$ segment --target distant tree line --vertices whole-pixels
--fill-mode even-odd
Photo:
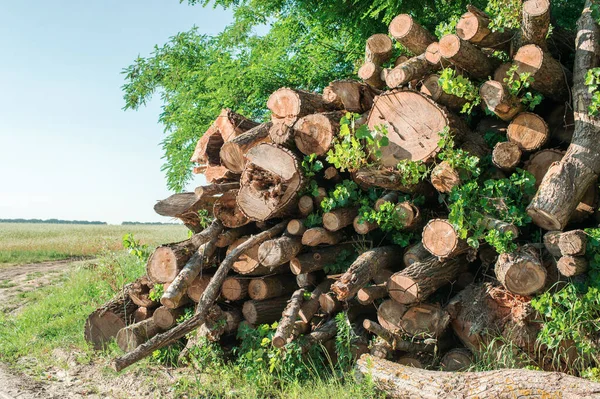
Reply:
[[[97,221],[90,221],[72,220],[50,219],[45,220],[39,219],[24,219],[18,218],[20,219],[0,219],[0,223],[37,223],[60,224],[73,224],[96,225],[107,225],[107,222]]]

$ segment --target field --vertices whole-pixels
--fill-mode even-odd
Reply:
[[[182,225],[80,225],[54,224],[0,223],[0,267],[13,264],[22,264],[80,257],[93,257],[104,251],[112,251],[122,249],[122,236],[128,233],[133,233],[135,238],[150,246],[155,246],[162,243],[178,241],[187,238],[187,229]]]

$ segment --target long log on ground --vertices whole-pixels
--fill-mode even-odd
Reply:
[[[211,260],[216,250],[216,236],[212,240],[202,245],[190,259],[165,291],[161,299],[161,304],[166,307],[172,309],[178,308],[182,305],[188,289],[194,280],[206,266],[211,264]],[[216,233],[220,234],[222,228]]]
[[[428,31],[420,25],[408,14],[400,14],[392,20],[389,26],[389,32],[392,37],[414,54],[420,54],[424,53],[430,44],[436,41],[434,36]]]
[[[415,304],[408,307],[393,300],[385,300],[379,307],[377,313],[377,318],[382,327],[394,334],[405,335],[418,338],[436,338],[442,335],[447,328],[450,322],[450,317],[448,313],[438,305],[423,303]]]
[[[393,275],[388,282],[388,291],[391,298],[400,303],[405,304],[409,304],[419,302],[424,300],[432,294],[439,288],[454,281],[457,277],[460,269],[466,261],[461,257],[442,262],[437,257],[431,257],[423,261],[414,263],[403,270]]]
[[[585,84],[585,78],[588,70],[600,65],[600,29],[592,16],[591,6],[593,1],[587,0],[582,15],[577,24],[577,48],[575,56],[573,96],[573,103],[575,111],[575,129],[572,142],[565,156],[553,170],[545,176],[536,195],[528,206],[527,211],[533,220],[535,224],[547,230],[562,230],[568,222],[571,215],[600,172],[600,117],[589,116],[588,107],[592,101],[592,95]]]
[[[333,245],[337,244],[343,240],[344,236],[343,232],[339,231],[329,231],[324,228],[319,227],[315,227],[307,230],[303,233],[302,240],[302,244],[308,246],[314,247],[322,244]]]
[[[120,371],[134,363],[146,357],[156,350],[168,345],[176,341],[197,328],[204,322],[207,312],[216,299],[220,291],[222,284],[236,259],[247,250],[281,233],[285,228],[287,221],[283,221],[269,229],[248,239],[246,242],[237,247],[227,255],[217,270],[207,288],[204,292],[198,304],[196,314],[176,327],[162,334],[156,336],[125,355],[115,359],[113,362],[113,367],[116,371]]]
[[[294,153],[284,148],[271,144],[263,143],[251,149],[246,155],[248,160],[241,178],[241,187],[238,194],[237,201],[238,205],[244,214],[252,220],[263,221],[292,212],[297,205],[298,195],[304,184],[304,180],[300,165],[300,161]]]
[[[438,69],[427,61],[425,53],[411,58],[389,71],[385,77],[386,84],[391,89],[403,86],[416,79],[421,80],[431,73]]]
[[[485,13],[470,4],[467,8],[469,11],[462,15],[456,26],[456,33],[461,39],[469,41],[479,47],[488,48],[504,49],[510,47],[510,42],[515,32],[510,29],[505,29],[493,31],[489,28],[490,19]]]
[[[211,274],[206,274],[202,274],[197,276],[191,283],[187,289],[187,294],[188,298],[197,303],[200,299],[203,293],[206,289],[213,275]]]
[[[441,38],[439,42],[439,47],[441,56],[451,62],[459,68],[464,70],[476,79],[484,79],[493,74],[499,64],[487,56],[479,49],[469,42],[462,39],[458,36],[453,34],[449,34]]]
[[[289,298],[288,296],[279,297],[265,300],[254,300],[246,301],[243,306],[242,312],[246,321],[253,325],[257,325],[275,322],[280,318]]]
[[[400,399],[408,397],[427,399],[433,399],[453,397],[468,399],[487,397],[501,399],[512,399],[516,397],[523,399],[536,399],[541,397],[590,398],[600,395],[600,384],[583,379],[556,372],[547,372],[519,369],[505,369],[493,371],[477,372],[464,372],[460,373],[424,370],[405,366],[392,362],[367,355],[363,355],[358,361],[356,367],[359,374],[369,379],[378,390],[385,392],[387,397]]]
[[[514,170],[519,164],[521,162],[522,152],[518,144],[511,142],[500,142],[495,145],[492,154],[492,160],[493,164],[501,170],[505,172],[510,172]]]
[[[469,250],[469,247],[465,241],[461,239],[450,222],[445,219],[434,219],[429,221],[423,230],[422,239],[423,246],[433,255],[441,259],[448,259],[459,255]]]
[[[256,300],[263,300],[277,297],[294,292],[297,288],[295,276],[289,275],[278,275],[268,277],[253,279],[250,282],[248,289],[248,293],[251,299]]]
[[[294,237],[284,236],[271,240],[269,240],[261,244],[258,250],[258,259],[261,264],[268,267],[275,267],[287,263],[299,254],[303,248],[301,237]]]
[[[495,273],[498,280],[504,287],[515,294],[524,295],[531,295],[541,290],[546,285],[547,272],[538,253],[538,250],[532,247],[524,247],[513,253],[504,253],[499,256],[495,268]]]
[[[332,286],[332,290],[337,296],[338,300],[345,301],[355,296],[358,291],[368,283],[379,270],[393,267],[397,262],[402,253],[401,249],[395,246],[382,247],[374,248],[361,254],[352,264],[348,269]]]
[[[589,265],[588,260],[584,257],[580,257],[565,255],[560,258],[557,263],[557,268],[560,273],[561,274],[566,277],[574,277],[582,274],[587,272]]]
[[[340,120],[345,113],[338,111],[323,113],[313,114],[300,118],[294,126],[294,138],[297,149],[301,151],[304,155],[316,154],[320,156],[326,154],[332,146],[333,139],[339,132]]]
[[[305,290],[301,288],[294,292],[288,304],[283,312],[282,316],[272,340],[273,347],[282,348],[289,340],[301,306],[303,302]]]
[[[544,243],[547,250],[554,256],[581,256],[585,254],[587,245],[587,234],[581,229],[564,232],[554,231],[547,232],[544,236]]]
[[[215,127],[218,129],[222,137],[225,142],[232,140],[238,136],[251,129],[256,127],[259,124],[235,112],[228,108],[224,108],[214,122]]]
[[[560,62],[556,60],[548,53],[538,46],[533,44],[529,44],[519,48],[514,58],[514,62],[517,66],[517,73],[530,73],[533,80],[531,84],[531,88],[538,91],[545,96],[557,101],[561,101],[569,97],[569,87],[568,83],[571,79],[570,73],[561,66]]]
[[[379,94],[379,91],[366,84],[352,80],[339,80],[330,83],[323,91],[323,99],[337,109],[343,109],[349,112],[353,112],[361,114],[367,111],[372,107],[375,96]]]
[[[423,93],[431,97],[435,101],[446,106],[450,109],[454,111],[460,111],[467,102],[467,100],[461,97],[451,94],[445,92],[439,83],[439,75],[433,74],[426,78],[423,83],[420,90]]]
[[[525,109],[524,105],[519,98],[510,94],[503,81],[487,80],[480,88],[479,93],[481,98],[488,110],[492,112],[501,119],[508,122]],[[506,78],[505,75],[502,79]]]
[[[229,141],[224,143],[220,150],[220,154],[221,164],[234,173],[242,173],[245,165],[246,159],[245,154],[252,148],[262,143],[272,142],[269,133],[272,126],[272,122],[267,122],[253,128]]]
[[[386,62],[390,59],[393,53],[393,45],[392,41],[388,35],[379,33],[371,36],[366,40],[365,55],[365,61],[374,63],[378,65],[381,65]]]
[[[138,306],[148,308],[153,308],[159,306],[159,303],[152,300],[149,296],[151,290],[153,289],[154,285],[150,279],[146,276],[141,276],[143,277],[137,279],[131,286],[129,293],[130,299]]]
[[[522,112],[512,120],[507,129],[507,136],[510,142],[517,144],[522,151],[534,151],[542,147],[547,141],[550,135],[549,127],[542,117],[536,114],[528,112]]]
[[[164,330],[157,326],[152,318],[150,318],[143,321],[130,325],[119,330],[116,336],[116,340],[119,347],[125,352],[133,350],[138,346]]]

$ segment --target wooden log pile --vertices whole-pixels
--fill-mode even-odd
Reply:
[[[457,25],[456,32],[438,40],[408,15],[399,15],[391,22],[388,35],[379,33],[366,40],[365,62],[358,72],[361,81],[334,81],[320,94],[292,88],[280,88],[267,101],[272,120],[258,124],[226,108],[199,140],[192,158],[208,183],[191,193],[176,194],[156,205],[158,214],[179,218],[195,233],[186,241],[159,246],[148,261],[147,275],[124,289],[121,295],[92,314],[86,326],[86,338],[98,348],[114,337],[127,354],[114,361],[117,371],[194,331],[215,341],[234,335],[241,322],[250,326],[280,322],[272,344],[281,349],[294,340],[306,347],[331,340],[336,334],[335,315],[342,311],[373,340],[370,350],[373,356],[424,369],[466,370],[475,354],[500,335],[534,358],[539,351],[534,342],[541,325],[530,305],[531,297],[552,287],[558,280],[586,273],[586,237],[576,224],[585,224],[596,205],[595,181],[600,163],[599,119],[581,115],[587,96],[579,95],[583,69],[599,62],[580,52],[598,48],[597,26],[585,12],[579,27],[593,32],[594,46],[578,42],[575,68],[552,56],[545,41],[549,20],[549,2],[530,0],[524,2],[522,31],[491,32],[487,15],[471,6]],[[479,158],[490,157],[497,168],[486,172],[489,176],[506,176],[519,167],[535,175],[539,189],[528,210],[535,223],[547,230],[542,244],[531,244],[532,231],[487,218],[484,226],[519,238],[516,251],[499,255],[484,245],[475,251],[448,220],[448,210],[436,198],[465,182],[464,174],[438,159],[440,134],[448,130],[459,148]],[[377,222],[361,220],[357,203],[328,210],[315,222],[324,202],[341,181],[353,181],[365,192],[376,187],[380,193],[373,209],[391,208],[415,239],[407,248],[391,242]],[[373,133],[385,126],[388,144],[364,167],[349,171],[326,163],[327,155],[341,135],[340,120],[349,112],[361,114],[354,124],[367,126]],[[479,114],[467,120],[459,112],[466,100],[441,90],[438,72],[447,66],[479,83],[482,107],[499,117],[494,120]],[[532,87],[546,97],[540,111],[526,112],[521,100],[509,94],[504,79],[511,65],[534,76]],[[396,166],[403,160],[422,161],[435,167],[429,180],[407,186]],[[571,100],[577,112],[571,144],[553,114]],[[324,167],[309,176],[302,165],[306,155],[322,161]],[[489,49],[503,49],[512,54],[512,63],[501,65]],[[482,136],[490,130],[507,138],[492,149]],[[159,304],[148,299],[148,291],[161,283],[165,289]],[[343,271],[331,274],[330,270],[346,253],[354,253]],[[198,210],[205,209],[216,219],[202,230]],[[396,58],[392,38],[415,55]],[[186,308],[194,316],[177,323]],[[570,96],[571,74],[575,79],[574,93]],[[425,197],[419,206],[412,199]]]

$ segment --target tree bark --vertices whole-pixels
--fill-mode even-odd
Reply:
[[[536,114],[528,112],[522,112],[509,124],[507,131],[507,136],[510,141],[518,145],[521,150],[526,151],[534,151],[542,147],[547,141],[550,134],[548,126],[542,117]]]
[[[425,94],[431,97],[435,101],[443,105],[454,111],[460,111],[467,102],[464,98],[456,96],[455,95],[446,93],[442,88],[439,83],[439,75],[434,74],[427,77],[424,81],[420,91]]]
[[[224,108],[215,121],[214,124],[220,133],[225,142],[231,141],[245,132],[250,130],[259,125],[255,122],[241,115],[234,112],[228,108]]]
[[[251,149],[259,144],[272,142],[269,133],[272,126],[272,122],[266,122],[255,127],[239,135],[224,143],[220,150],[220,154],[221,164],[233,173],[242,174],[246,161],[246,153]]]
[[[409,307],[391,300],[387,300],[380,305],[377,312],[377,318],[382,327],[394,334],[424,339],[429,338],[436,338],[441,336],[447,328],[450,322],[450,317],[448,313],[438,305],[423,303],[415,304]]]
[[[306,155],[316,154],[319,156],[325,155],[331,147],[334,137],[338,135],[340,126],[340,120],[345,113],[338,111],[308,115],[299,119],[294,128],[294,138],[297,149]]]
[[[449,193],[455,187],[462,183],[460,176],[459,171],[451,166],[448,162],[444,161],[436,165],[431,172],[430,180],[433,186],[438,192],[443,193]]]
[[[171,328],[177,324],[177,320],[184,314],[185,310],[184,308],[171,309],[164,306],[161,306],[154,311],[153,318],[154,322],[157,327],[162,329],[167,330]]]
[[[288,262],[299,254],[303,248],[301,237],[295,237],[283,236],[281,237],[267,241],[261,244],[258,250],[258,259],[261,264],[268,267],[274,267],[282,265]]]
[[[117,333],[116,338],[118,346],[125,352],[133,350],[140,345],[157,334],[163,331],[162,329],[156,326],[153,319],[151,318],[145,320],[128,326],[123,328]]]
[[[417,262],[421,262],[430,257],[431,257],[431,253],[423,246],[422,242],[417,242],[419,243],[413,244],[408,247],[403,256],[403,261],[405,268]]]
[[[297,286],[301,288],[315,287],[319,281],[321,281],[323,277],[323,273],[300,273],[302,274],[295,275],[296,281]]]
[[[338,256],[344,251],[352,251],[352,247],[349,245],[337,245],[321,248],[314,248],[311,252],[303,253],[290,260],[290,270],[296,275],[315,272],[323,269],[326,265],[335,263]]]
[[[389,26],[389,32],[392,37],[414,54],[420,54],[424,53],[430,44],[436,41],[434,36],[419,24],[408,14],[400,14],[392,20]]]
[[[329,245],[333,245],[337,244],[343,240],[344,236],[343,232],[339,231],[333,232],[319,227],[315,227],[317,228],[312,228],[305,231],[302,237],[302,244],[308,246],[314,247],[323,244]]]
[[[323,99],[335,108],[361,114],[371,109],[375,96],[379,94],[379,91],[366,84],[351,80],[339,80],[330,83],[323,91]]]
[[[251,280],[247,278],[241,278],[233,276],[227,278],[223,283],[221,290],[221,294],[226,300],[235,301],[242,300],[248,297],[248,288]]]
[[[479,49],[469,42],[461,39],[458,35],[450,34],[441,38],[439,42],[439,47],[441,56],[446,59],[459,68],[465,71],[475,78],[480,79],[485,79],[493,74],[498,65],[496,61],[488,57]]]
[[[253,230],[253,226],[249,225],[246,225],[241,227],[232,229],[228,229],[222,233],[218,237],[215,245],[219,248],[226,248],[232,244],[241,237],[249,235]]]
[[[535,44],[529,44],[519,48],[514,58],[514,62],[517,66],[517,73],[530,73],[533,80],[531,84],[531,88],[552,99],[559,102],[569,97],[569,88],[568,83],[571,79],[570,73],[564,69],[558,61],[554,59],[551,55]]]
[[[213,275],[211,274],[205,274],[203,273],[195,278],[191,283],[187,289],[187,295],[192,301],[198,303],[203,293],[206,289]]]
[[[504,253],[499,256],[495,266],[495,275],[505,288],[514,293],[520,295],[531,295],[538,292],[543,289],[546,283],[547,272],[539,256],[534,248],[530,247],[524,247],[513,253]]]
[[[415,340],[403,340],[401,335],[392,332],[384,328],[384,327],[377,323],[366,318],[363,322],[363,327],[370,332],[376,335],[387,343],[391,350],[396,350],[406,352],[421,352],[434,353],[440,350],[437,344],[425,343]],[[398,304],[395,306],[403,306]]]
[[[411,58],[390,70],[386,75],[385,78],[386,83],[389,88],[395,88],[403,86],[416,79],[419,80],[423,79],[424,77],[438,69],[427,61],[425,53]]]
[[[295,291],[297,288],[295,277],[291,275],[279,275],[275,276],[253,279],[250,282],[248,289],[248,293],[251,299],[256,300],[264,300],[277,297],[288,294]]]
[[[317,312],[320,305],[319,300],[320,296],[324,293],[329,292],[333,280],[326,279],[317,286],[311,293],[310,298],[303,303],[299,311],[298,315],[301,321],[306,324],[310,323],[310,322]]]
[[[246,321],[253,325],[269,324],[279,320],[280,317],[287,304],[289,297],[285,296],[276,298],[264,300],[251,300],[244,303],[242,312]]]
[[[521,32],[519,36],[515,38],[515,47],[518,48],[528,44],[533,44],[538,46],[545,51],[549,51],[546,40],[550,26],[550,2],[547,0],[528,0],[523,3],[522,12]]]
[[[244,214],[252,220],[263,221],[292,212],[297,206],[298,193],[302,188],[305,182],[300,167],[300,161],[296,155],[287,149],[271,144],[263,143],[251,149],[247,154],[248,161],[241,178],[241,187],[238,194],[237,201],[238,205]]]
[[[218,197],[206,195],[198,198],[195,193],[180,193],[172,195],[166,199],[157,202],[154,207],[155,212],[162,216],[166,216],[180,219],[186,226],[196,233],[201,232],[200,219],[198,213],[199,210],[205,210],[212,214],[214,203]]]
[[[492,112],[501,119],[508,122],[524,110],[525,108],[520,99],[511,95],[502,81],[488,80],[480,88],[480,95],[488,110]]]
[[[376,187],[383,188],[387,190],[395,190],[403,193],[416,194],[420,194],[426,197],[435,192],[432,186],[426,182],[421,182],[415,185],[407,186],[402,181],[402,175],[399,171],[391,169],[382,169],[375,167],[366,167],[360,169],[353,174],[353,180],[361,186],[368,187]]]
[[[462,15],[456,26],[456,32],[457,36],[474,44],[480,47],[485,48],[506,49],[510,47],[511,40],[515,32],[509,28],[502,31],[492,31],[489,27],[490,19],[485,13],[470,4],[467,8],[469,11]]]
[[[384,298],[388,296],[387,287],[387,283],[382,283],[361,288],[357,293],[357,300],[360,304],[364,305],[373,304],[376,300]]]
[[[267,102],[267,107],[271,110],[273,121],[283,122],[291,126],[293,122],[298,118],[311,114],[333,110],[332,105],[326,102],[320,94],[296,89],[286,88],[281,88],[271,94]],[[276,139],[272,140],[277,143]]]
[[[429,221],[423,230],[422,237],[423,246],[433,255],[442,260],[455,257],[469,250],[469,247],[463,239],[459,238],[458,234],[448,220],[442,219],[434,219]]]
[[[346,301],[355,296],[358,291],[367,284],[380,269],[391,268],[396,264],[398,257],[402,255],[401,249],[395,246],[382,247],[374,248],[361,254],[352,264],[348,269],[332,286],[332,291],[336,294],[338,299],[342,301]]]
[[[358,71],[358,77],[364,81],[368,85],[376,89],[383,89],[385,86],[385,82],[382,78],[382,67],[372,62],[365,62]]]
[[[493,164],[501,170],[505,172],[510,172],[514,170],[520,164],[522,155],[522,151],[516,143],[512,142],[500,142],[495,145],[492,154],[492,160]]]
[[[189,319],[169,331],[154,337],[134,350],[118,358],[113,361],[113,367],[117,372],[142,359],[149,355],[156,350],[168,345],[176,341],[195,329],[203,323],[210,308],[216,299],[220,291],[222,284],[236,259],[247,250],[281,233],[285,227],[288,221],[284,221],[257,235],[250,238],[227,255],[219,267],[201,298],[196,309],[196,314]]]
[[[282,348],[287,343],[291,336],[299,311],[304,299],[304,294],[305,290],[301,288],[295,291],[292,296],[283,313],[274,336],[273,335],[272,344],[277,348]]]
[[[389,202],[394,204],[397,203],[399,196],[398,192],[393,191],[389,191],[384,195],[380,198],[375,201],[374,208],[377,211],[379,211],[381,207],[384,203]]]
[[[574,277],[582,274],[587,272],[589,265],[587,259],[584,257],[578,256],[580,257],[565,255],[558,260],[557,265],[558,270],[563,276],[568,277]]]
[[[465,261],[463,258],[456,258],[443,262],[434,257],[431,257],[423,261],[414,263],[391,277],[387,284],[390,297],[396,301],[403,304],[411,304],[425,300],[439,288],[454,281],[458,276],[460,268],[464,265]]]
[[[387,34],[375,34],[366,39],[365,58],[365,62],[372,62],[378,65],[381,65],[386,62],[390,59],[393,53],[393,45],[392,41]]]
[[[208,183],[215,184],[225,183],[235,181],[239,181],[240,175],[232,172],[223,166],[208,166],[203,173],[205,178]]]
[[[517,397],[523,399],[533,399],[543,397],[586,398],[597,396],[600,392],[600,384],[583,379],[556,372],[545,372],[519,369],[515,370],[504,369],[493,371],[456,373],[424,370],[400,365],[389,361],[372,357],[364,354],[358,361],[356,366],[358,373],[369,378],[378,390],[385,392],[388,398],[400,398],[412,397],[426,399],[435,399],[447,397],[458,397],[466,399],[472,399],[485,397],[501,399],[512,399]]]
[[[334,232],[343,229],[343,228],[352,224],[354,219],[358,213],[358,207],[349,207],[347,208],[340,208],[327,212],[323,216],[323,226],[328,230]]]

